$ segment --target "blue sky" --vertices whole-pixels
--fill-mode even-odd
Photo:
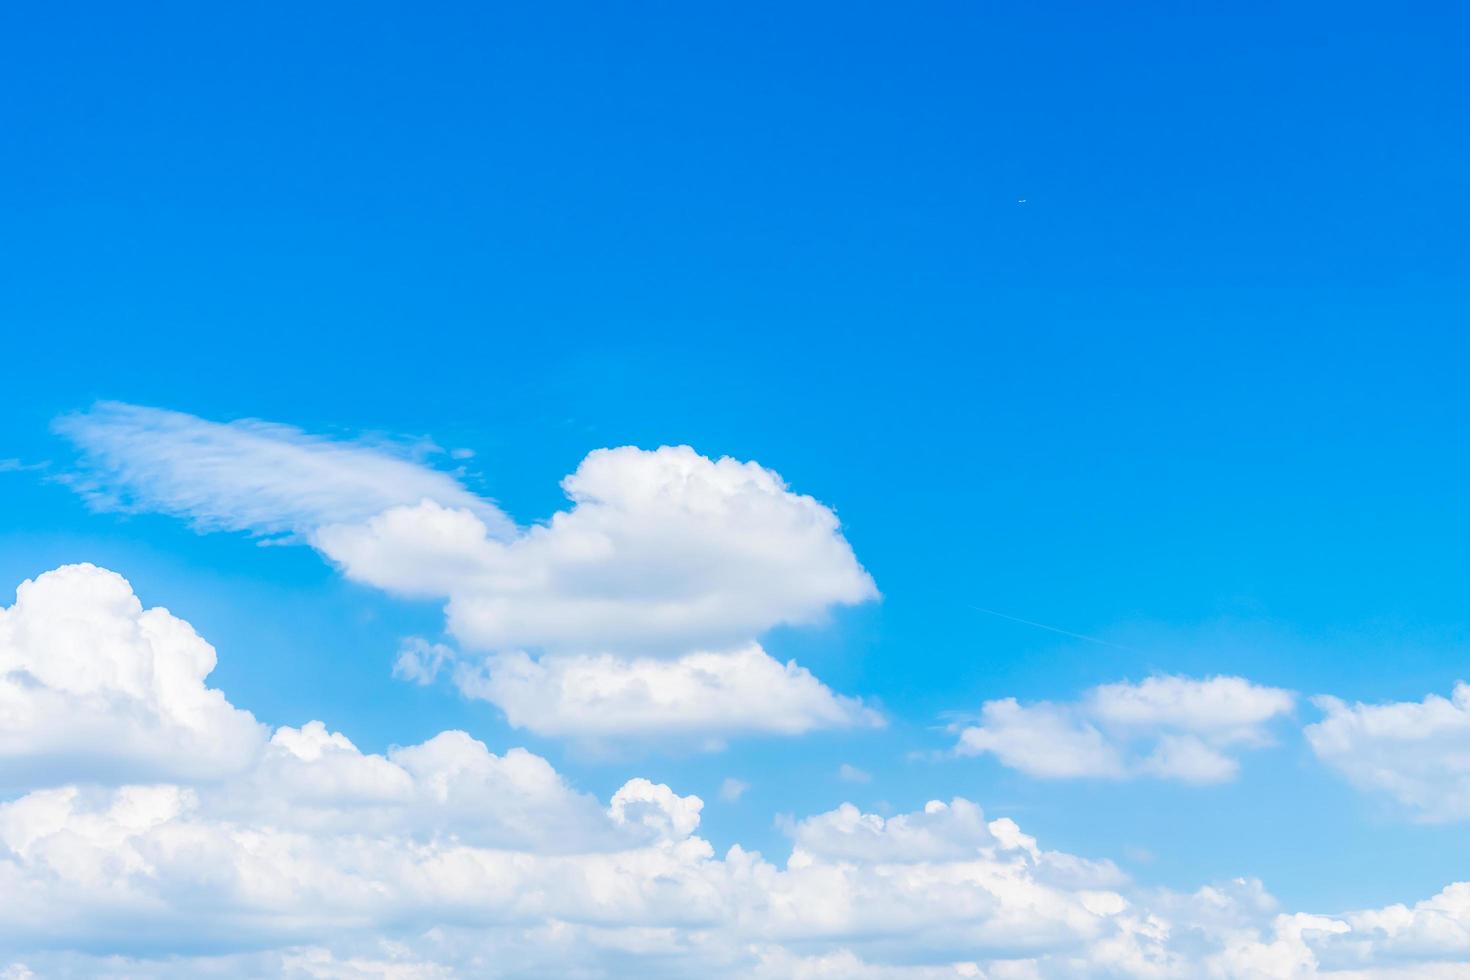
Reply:
[[[1116,862],[1136,886],[1190,892],[1210,882],[1258,877],[1286,909],[1330,913],[1420,901],[1468,873],[1467,807],[1366,788],[1351,759],[1326,762],[1303,732],[1324,717],[1313,695],[1374,704],[1419,703],[1467,678],[1466,270],[1465,14],[1449,5],[921,5],[530,6],[517,10],[368,4],[213,8],[168,3],[141,10],[92,5],[12,7],[0,14],[0,327],[1,588],[79,560],[123,574],[145,606],[166,605],[220,651],[208,683],[269,727],[320,719],[370,753],[460,728],[498,752],[523,744],[602,801],[635,775],[703,799],[700,836],[785,858],[789,822],[848,802],[887,816],[960,795],[1060,851]],[[559,482],[597,448],[689,446],[705,457],[755,461],[830,510],[882,601],[811,600],[826,622],[752,627],[749,639],[882,714],[886,726],[729,735],[717,749],[685,736],[567,738],[534,730],[441,677],[421,687],[392,674],[404,637],[469,648],[444,621],[442,596],[408,598],[346,575],[301,539],[265,547],[247,531],[200,532],[185,508],[100,509],[74,491],[88,463],[55,421],[104,401],[154,407],[218,423],[258,418],[444,473],[527,528],[569,506]],[[1209,783],[1139,775],[1045,778],[954,747],[988,701],[1074,703],[1095,685],[1223,675],[1296,697],[1229,753],[1239,772]],[[1405,743],[1431,784],[1458,787],[1457,742]],[[727,777],[750,785],[737,800],[720,798]]]

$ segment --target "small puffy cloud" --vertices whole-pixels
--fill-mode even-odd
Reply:
[[[720,798],[727,802],[734,802],[739,800],[750,787],[749,783],[734,777],[727,777],[722,781],[719,791]]]
[[[420,637],[408,637],[402,642],[393,669],[393,676],[421,685],[432,683],[444,667],[455,660],[455,651],[443,644],[432,643]]]
[[[467,490],[452,476],[425,466],[393,447],[326,439],[289,426],[249,419],[218,423],[177,412],[116,402],[99,402],[89,410],[58,418],[54,428],[81,449],[79,468],[68,481],[94,505],[102,509],[161,512],[185,518],[202,530],[248,531],[255,534],[308,533],[328,523],[363,520],[394,506],[429,500],[469,511],[496,534],[511,535],[514,526],[497,507]]]
[[[698,826],[703,803],[697,796],[679,797],[667,785],[653,783],[647,779],[638,778],[627,781],[613,796],[608,807],[608,815],[616,825],[645,827],[662,839],[677,840],[690,836]]]
[[[611,656],[544,656],[536,660],[523,653],[494,656],[476,665],[461,660],[455,671],[455,683],[467,697],[489,701],[502,709],[510,723],[547,736],[647,736],[680,731],[716,735],[751,733],[796,734],[816,729],[882,725],[882,717],[857,699],[837,695],[796,662],[779,663],[756,644],[728,653],[692,653],[673,660]]]
[[[1239,764],[1229,749],[1269,744],[1268,723],[1292,710],[1294,697],[1289,691],[1256,685],[1237,677],[1214,677],[1201,680],[1171,676],[1155,676],[1136,684],[1124,682],[1097,686],[1076,702],[1022,704],[1013,698],[985,702],[979,724],[960,728],[956,752],[962,755],[992,754],[1004,765],[1043,779],[1094,778],[1119,779],[1146,776],[1209,784],[1234,778]]]
[[[958,799],[948,803],[932,800],[923,811],[886,818],[863,812],[847,802],[836,809],[798,822],[790,829],[795,846],[807,855],[839,859],[901,861],[959,859],[976,856],[983,848],[997,846],[997,839],[987,826],[980,808],[967,800]]]
[[[265,745],[266,731],[248,712],[232,707],[219,691],[206,687],[205,680],[216,664],[216,652],[186,623],[160,608],[145,610],[124,578],[89,564],[67,565],[20,584],[14,605],[0,609],[0,784],[30,779],[60,782],[80,776],[107,781],[220,777],[243,770],[252,763]]]
[[[1290,692],[1253,684],[1240,677],[1218,676],[1201,681],[1177,676],[1153,676],[1136,685],[1123,682],[1097,686],[1087,694],[1089,714],[1103,723],[1119,727],[1168,728],[1199,733],[1222,733],[1232,741],[1250,741],[1260,736],[1259,726],[1291,710],[1295,699]]]
[[[1325,716],[1321,720],[1306,727],[1305,734],[1316,756],[1361,789],[1386,795],[1423,820],[1438,822],[1470,819],[1470,685],[1457,682],[1449,698],[1430,693],[1422,701],[1379,704],[1349,703],[1325,695],[1312,700]]]
[[[1003,765],[1043,778],[1070,778],[1088,776],[1115,778],[1123,776],[1126,770],[1118,747],[1096,727],[1078,715],[1073,707],[1045,702],[1023,706],[1014,698],[986,702],[982,707],[981,724],[961,729],[956,750],[961,755],[994,754]]]
[[[872,778],[871,774],[846,762],[839,766],[838,773],[838,778],[845,782],[865,784],[871,782]]]

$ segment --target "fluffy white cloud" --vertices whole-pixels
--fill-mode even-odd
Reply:
[[[493,650],[532,648],[558,653],[682,654],[694,649],[728,649],[745,644],[774,625],[815,623],[832,607],[875,599],[877,590],[840,533],[836,515],[812,498],[790,492],[778,475],[754,463],[707,459],[687,447],[664,447],[652,452],[625,447],[592,452],[562,484],[573,506],[509,542],[495,541],[475,514],[430,503],[391,509],[361,524],[338,524],[318,530],[314,542],[353,578],[402,594],[447,596],[450,631],[466,645]]]
[[[1073,707],[1044,702],[1023,706],[1014,698],[984,702],[980,725],[965,727],[960,732],[956,751],[963,755],[994,754],[1003,765],[1045,778],[1066,778],[1092,776],[1115,778],[1124,775],[1126,771],[1119,748],[1094,726],[1079,716]]]
[[[1470,820],[1470,684],[1456,683],[1450,699],[1431,693],[1423,701],[1380,704],[1351,704],[1327,695],[1312,699],[1325,717],[1306,728],[1305,734],[1317,757],[1362,789],[1386,795],[1425,821]]]
[[[524,654],[499,655],[475,666],[463,661],[456,666],[455,682],[466,696],[492,702],[503,710],[511,724],[550,736],[644,736],[683,732],[715,736],[744,733],[799,734],[813,729],[881,725],[883,718],[856,699],[838,696],[793,661],[781,665],[756,644],[730,653],[694,653],[672,660],[612,656],[545,656],[535,660]]]
[[[885,819],[847,807],[797,823],[792,853],[783,866],[736,847],[720,858],[696,836],[698,801],[637,779],[613,796],[608,822],[636,825],[644,841],[615,849],[557,853],[467,845],[448,835],[401,836],[388,831],[303,831],[223,820],[201,798],[177,787],[130,787],[94,794],[68,789],[38,791],[0,808],[0,880],[17,910],[0,925],[0,949],[47,972],[94,976],[630,976],[1080,977],[1379,977],[1385,967],[1424,977],[1465,955],[1469,916],[1460,885],[1417,905],[1326,916],[1282,913],[1254,882],[1241,882],[1188,895],[1138,894],[1113,866],[1041,850],[1008,820],[986,821],[977,806],[960,799]],[[64,949],[125,953],[109,964]],[[197,954],[181,962],[172,953],[184,943]]]
[[[816,623],[832,606],[867,602],[878,593],[843,537],[834,513],[811,497],[790,492],[777,474],[754,463],[703,457],[688,447],[594,450],[562,484],[573,506],[520,532],[496,506],[465,489],[455,478],[379,446],[323,439],[283,425],[251,419],[219,424],[181,413],[118,403],[100,403],[88,412],[62,417],[55,425],[84,451],[72,484],[99,505],[161,511],[186,517],[202,528],[301,533],[354,578],[399,594],[447,598],[450,630],[464,643],[479,648],[656,655],[738,647],[775,625]]]
[[[573,791],[546,760],[518,747],[498,756],[462,731],[446,731],[418,745],[391,748],[385,755],[361,753],[344,735],[328,731],[322,722],[313,720],[300,728],[279,727],[255,768],[226,784],[200,788],[196,794],[211,814],[237,822],[310,832],[398,834],[419,839],[447,836],[478,846],[530,849],[546,853],[646,840],[650,834],[624,832],[646,825],[617,818],[610,827],[607,813],[592,797]],[[660,805],[678,806],[672,797],[659,797]],[[680,810],[680,827],[688,823]]]
[[[1176,676],[1152,676],[1137,684],[1123,682],[1097,686],[1087,694],[1089,714],[1104,723],[1119,726],[1136,726],[1144,729],[1164,727],[1200,733],[1223,733],[1233,741],[1251,741],[1259,738],[1259,726],[1290,710],[1294,700],[1289,692],[1253,684],[1240,677],[1217,676],[1202,681]]]
[[[392,446],[330,440],[284,425],[249,419],[220,424],[178,412],[114,402],[101,402],[86,411],[58,418],[54,427],[82,450],[79,470],[70,477],[71,484],[98,508],[156,511],[184,517],[201,529],[247,531],[258,534],[307,533],[327,523],[364,520],[391,507],[428,500],[469,511],[495,534],[510,535],[515,527],[496,506],[465,489],[453,476],[416,463],[406,452]]]
[[[335,563],[349,577],[399,595],[443,599],[448,632],[462,645],[489,656],[455,670],[462,690],[500,705],[512,723],[544,733],[588,737],[704,730],[710,738],[744,731],[786,733],[872,722],[874,715],[853,699],[839,697],[794,663],[783,666],[761,652],[756,640],[774,626],[818,623],[834,608],[876,599],[878,591],[841,533],[835,513],[811,497],[791,492],[777,474],[755,463],[703,457],[688,447],[597,449],[562,484],[572,505],[544,523],[518,530],[498,508],[466,490],[452,477],[375,446],[324,440],[285,426],[250,420],[220,424],[173,412],[106,402],[56,424],[85,451],[74,485],[99,505],[158,510],[187,517],[200,527],[295,533]],[[394,673],[411,682],[429,683],[455,655],[448,647],[411,640],[401,652]]]
[[[1295,697],[1288,691],[1256,685],[1236,676],[1201,679],[1157,675],[1137,684],[1124,682],[1097,686],[1074,703],[1041,702],[1025,705],[1012,698],[985,702],[979,724],[960,728],[956,751],[963,755],[993,754],[1002,764],[1040,778],[1128,778],[1142,775],[1201,783],[1219,782],[1235,777],[1239,762],[1226,750],[1269,743],[1268,722],[1291,711]]]
[[[1455,958],[1463,964],[1470,963],[1470,881],[1450,885],[1434,896],[1410,906],[1396,904],[1380,909],[1350,913],[1342,918],[1350,928],[1342,931],[1352,938],[1344,938],[1342,959],[1347,962],[1392,956],[1407,960]]]
[[[204,682],[216,664],[216,652],[186,623],[160,608],[145,611],[124,578],[90,564],[66,566],[19,585],[14,605],[0,609],[0,785],[72,778],[85,768],[93,779],[128,780],[223,777],[251,766],[264,745],[267,732],[249,713],[235,708]]]

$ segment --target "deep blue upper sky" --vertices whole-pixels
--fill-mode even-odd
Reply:
[[[527,742],[601,792],[636,768],[709,798],[727,774],[753,783],[741,804],[706,814],[712,839],[772,840],[771,811],[828,806],[854,793],[904,809],[957,792],[1024,821],[1049,846],[1113,857],[1142,846],[1158,861],[1129,870],[1182,888],[1217,875],[1257,874],[1289,902],[1335,907],[1413,899],[1439,888],[1470,851],[1455,828],[1407,826],[1316,768],[1294,732],[1223,787],[1036,783],[985,760],[912,759],[947,746],[943,717],[998,697],[1068,699],[1087,686],[1155,671],[1238,674],[1308,694],[1414,701],[1467,675],[1470,502],[1466,497],[1470,131],[1463,43],[1470,17],[1454,4],[1001,4],[441,5],[10,5],[0,16],[0,455],[51,469],[0,473],[0,589],[69,559],[104,563],[196,625],[222,651],[216,682],[267,722],[295,724],[320,715],[372,749],[461,725],[498,746]],[[833,687],[879,698],[894,721],[888,733],[740,743],[718,756],[592,760],[505,728],[489,707],[394,682],[387,673],[399,635],[437,629],[438,614],[343,584],[305,549],[257,548],[238,536],[199,537],[170,518],[94,515],[50,476],[69,459],[50,421],[105,397],[221,418],[262,417],[328,433],[393,432],[475,449],[476,487],[528,522],[562,505],[557,482],[593,447],[676,443],[762,462],[834,509],[886,598],[822,631],[775,636],[770,649],[809,662]],[[1080,642],[976,612],[975,605],[1113,640],[1128,650]],[[1384,863],[1372,880],[1334,860],[1345,848],[1378,849]],[[856,790],[827,776],[843,760],[878,777]]]

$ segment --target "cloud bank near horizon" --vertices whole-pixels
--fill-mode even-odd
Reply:
[[[545,760],[520,748],[498,754],[459,731],[381,754],[365,753],[320,721],[268,729],[206,685],[215,653],[187,624],[161,609],[146,609],[120,575],[77,564],[26,581],[0,616],[4,746],[0,767],[15,793],[0,805],[0,885],[12,900],[0,932],[9,975],[403,977],[566,975],[760,977],[1274,977],[1448,976],[1470,952],[1470,883],[1453,884],[1417,904],[1324,915],[1284,912],[1258,882],[1237,879],[1187,893],[1138,888],[1112,863],[1044,849],[1009,818],[992,819],[964,798],[930,802],[914,812],[880,816],[847,804],[788,823],[791,851],[780,864],[735,844],[720,856],[698,833],[704,801],[635,775],[603,801],[575,789]],[[57,733],[107,746],[118,766],[110,779]],[[62,650],[63,675],[44,673],[52,650]],[[1255,717],[1232,708],[1215,716],[1221,725]],[[230,748],[200,760],[200,743]]]

